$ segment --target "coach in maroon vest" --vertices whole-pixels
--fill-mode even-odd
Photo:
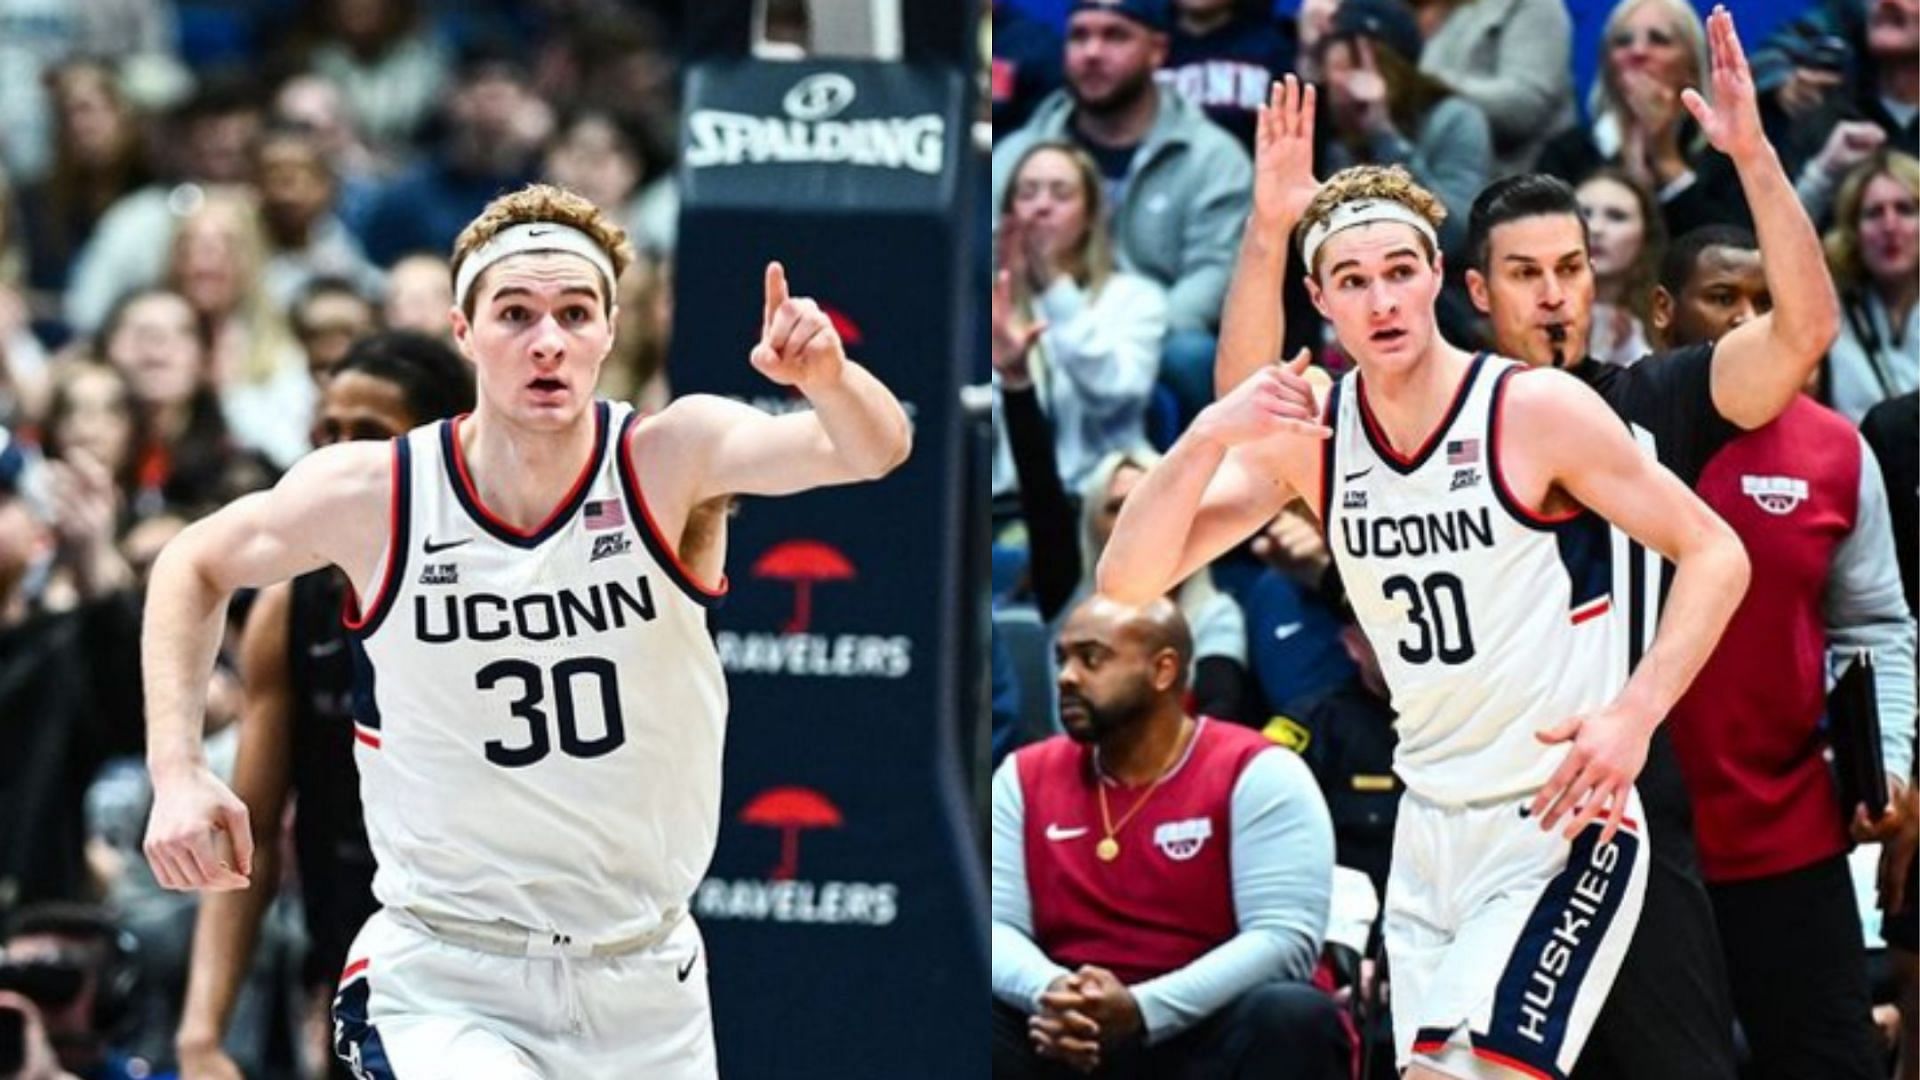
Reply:
[[[1876,1080],[1886,1075],[1872,1023],[1864,943],[1847,862],[1850,843],[1819,733],[1830,653],[1868,647],[1875,655],[1884,752],[1897,802],[1911,763],[1914,707],[1913,624],[1904,600],[1883,482],[1873,456],[1847,420],[1802,395],[1772,422],[1731,439],[1708,463],[1697,481],[1698,494],[1739,533],[1753,563],[1753,583],[1713,654],[1666,722],[1693,800],[1700,859],[1719,926],[1738,1018],[1747,1034],[1755,1080]],[[1652,305],[1655,336],[1668,348],[1716,340],[1770,307],[1758,243],[1745,229],[1721,226],[1694,230],[1669,249]],[[1861,819],[1856,836],[1898,831],[1901,818],[1893,814],[1875,830]]]
[[[1334,847],[1330,818],[1310,772],[1295,756],[1247,729],[1186,715],[1183,703],[1193,643],[1176,606],[1164,600],[1135,609],[1095,596],[1070,613],[1057,641],[1061,719],[1069,734],[1024,749],[1003,763],[993,782],[993,1071],[996,1078],[1071,1076],[1346,1078],[1350,1068],[1349,1045],[1332,1001],[1311,983],[1329,912]]]

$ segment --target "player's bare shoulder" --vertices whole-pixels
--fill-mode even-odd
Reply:
[[[626,449],[637,466],[645,473],[672,470],[682,474],[706,461],[717,443],[733,424],[765,414],[748,405],[719,395],[696,393],[677,397],[658,412],[641,417],[633,426]]]
[[[314,450],[293,465],[274,491],[280,502],[296,502],[301,509],[303,517],[314,518],[335,514],[350,515],[364,524],[367,515],[378,515],[384,522],[395,484],[396,453],[392,442],[350,441]]]
[[[691,508],[694,492],[723,432],[740,411],[754,412],[750,406],[713,394],[690,394],[677,397],[657,412],[641,416],[632,426],[623,450],[632,464],[638,485],[656,517],[665,516],[680,521]]]
[[[1578,479],[1632,446],[1624,425],[1596,391],[1574,375],[1549,367],[1518,370],[1506,376],[1493,427],[1499,468],[1509,489],[1532,506],[1535,499],[1560,499],[1550,488],[1572,490]]]
[[[391,515],[398,508],[395,495],[399,463],[394,442],[353,441],[320,448],[300,459],[260,501],[247,507],[245,523],[257,537],[284,551],[287,558],[308,567],[331,564],[345,569],[357,589],[367,584],[387,545],[392,529]]]
[[[1524,445],[1564,441],[1571,434],[1598,420],[1617,424],[1613,413],[1596,391],[1577,377],[1565,371],[1544,367],[1519,369],[1507,376],[1499,405],[1499,422],[1509,440]]]
[[[698,445],[717,436],[744,416],[762,415],[748,404],[715,394],[695,393],[678,396],[658,412],[641,418],[635,425],[633,437],[635,447],[645,446],[656,451],[680,445]]]

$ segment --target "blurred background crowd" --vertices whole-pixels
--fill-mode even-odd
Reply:
[[[0,1075],[133,1078],[174,1074],[197,899],[158,889],[140,850],[150,789],[140,757],[139,600],[142,580],[165,542],[198,516],[268,484],[315,444],[381,436],[470,407],[472,388],[449,350],[449,254],[456,234],[494,195],[542,181],[584,194],[626,228],[640,257],[617,286],[621,323],[598,389],[649,410],[666,403],[678,201],[675,178],[689,18],[678,0],[0,0],[0,928]],[[322,992],[335,973],[314,970],[296,863],[274,883],[224,1045],[184,1075],[317,1076],[331,1069]],[[238,647],[245,603],[238,604],[209,699],[209,753],[230,770],[243,698]],[[773,60],[807,56],[811,13],[804,0],[760,0],[758,54]],[[333,379],[353,350],[356,377]]]

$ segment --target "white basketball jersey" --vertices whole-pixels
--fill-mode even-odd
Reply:
[[[396,440],[392,535],[377,595],[356,624],[356,745],[368,831],[378,863],[373,890],[382,904],[452,917],[563,931],[586,942],[625,938],[654,928],[668,908],[685,905],[709,865],[717,833],[726,701],[725,681],[706,626],[706,606],[719,599],[690,580],[667,540],[657,534],[624,447],[635,417],[625,405],[594,403],[594,456],[546,524],[526,534],[492,516],[480,501],[458,448],[457,419],[419,428]]]
[[[1506,358],[1475,356],[1444,419],[1411,458],[1395,452],[1369,411],[1359,372],[1350,373],[1334,388],[1328,410],[1334,429],[1321,480],[1328,539],[1359,624],[1375,649],[1398,716],[1396,770],[1411,790],[1442,804],[1478,802],[1531,792],[1548,780],[1567,749],[1538,743],[1534,733],[1609,703],[1625,683],[1627,650],[1612,610],[1610,540],[1605,521],[1586,510],[1556,521],[1540,518],[1510,497],[1500,473],[1498,411],[1504,383],[1522,367]]]

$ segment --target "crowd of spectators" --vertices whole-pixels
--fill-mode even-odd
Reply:
[[[417,355],[450,342],[448,255],[455,233],[502,189],[547,180],[585,194],[627,227],[641,256],[618,285],[622,323],[601,391],[654,409],[663,404],[677,202],[673,181],[683,6],[670,0],[556,0],[552,2],[77,0],[57,4],[0,2],[0,748],[0,928],[13,927],[0,955],[0,1037],[0,1052],[23,1052],[22,1075],[100,1080],[164,1075],[314,1077],[330,1068],[323,1010],[311,1010],[312,956],[341,944],[310,945],[294,860],[264,888],[257,943],[221,1003],[225,1050],[182,1063],[178,1050],[197,899],[158,888],[139,849],[150,791],[142,763],[138,612],[143,578],[165,541],[198,516],[270,483],[313,445],[361,435],[354,421],[320,408],[335,370],[370,334],[417,331],[396,349]],[[242,703],[239,605],[208,698],[212,758],[231,769]]]

